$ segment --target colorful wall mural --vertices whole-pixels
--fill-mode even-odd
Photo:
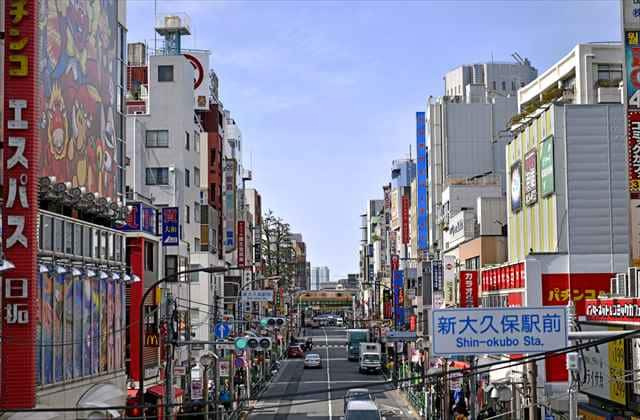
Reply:
[[[40,124],[41,168],[47,168],[47,175],[54,176],[58,182],[70,182],[75,186],[85,186],[88,192],[96,192],[106,197],[116,198],[116,132],[114,122],[116,118],[116,43],[117,37],[116,0],[50,0],[40,2],[40,95],[42,99],[42,112]]]

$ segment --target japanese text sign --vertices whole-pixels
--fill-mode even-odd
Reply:
[[[581,391],[594,396],[616,402],[622,405],[626,405],[626,384],[624,380],[615,378],[624,378],[625,372],[625,357],[624,340],[615,340],[615,341],[584,349],[582,352],[582,357],[584,361],[584,375],[581,375]],[[581,326],[583,331],[601,331],[603,327],[586,324]]]
[[[268,289],[266,290],[248,290],[242,291],[242,300],[246,301],[255,302],[273,302],[273,290]]]
[[[2,335],[11,338],[2,344],[0,408],[32,408],[36,404],[35,349],[37,296],[36,292],[37,225],[39,161],[39,146],[37,133],[40,113],[38,95],[38,3],[34,0],[7,0],[3,2],[5,22],[4,65],[3,128],[3,197],[4,201],[1,221],[5,258],[14,264],[15,268],[5,272],[2,305]]]
[[[548,308],[502,308],[480,309],[434,309],[432,319],[433,355],[440,356],[479,354],[529,354],[557,350],[568,346],[566,308],[546,307]]]
[[[166,207],[162,209],[162,244],[165,245],[171,245],[171,246],[179,244],[179,231],[180,227],[179,218],[179,211],[178,207]]]
[[[238,266],[243,267],[246,261],[245,248],[245,221],[241,220],[237,224],[237,246],[238,244],[237,260]]]
[[[607,299],[590,299],[586,300],[586,318],[590,321],[604,321],[640,324],[640,298],[617,298],[613,299],[609,298]]]
[[[410,205],[409,200],[409,196],[406,194],[402,196],[402,209],[401,207],[402,215],[401,238],[403,244],[408,244],[410,240],[409,227],[409,211]]]
[[[120,230],[127,232],[134,232],[139,231],[148,233],[152,235],[156,235],[156,210],[152,207],[140,203],[136,203],[131,208],[131,210],[128,214],[125,225]]]
[[[393,294],[394,302],[395,324],[397,326],[403,326],[405,321],[404,316],[404,271],[393,271]]]
[[[478,271],[461,271],[460,274],[459,307],[478,307]]]
[[[431,263],[432,280],[433,290],[434,292],[442,290],[443,284],[443,268],[441,260],[433,260]]]
[[[524,181],[525,187],[525,194],[524,198],[525,204],[529,206],[534,204],[538,200],[537,193],[537,153],[535,148],[526,154],[524,162],[525,177]]]

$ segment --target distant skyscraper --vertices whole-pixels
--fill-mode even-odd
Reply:
[[[320,290],[320,283],[326,283],[330,281],[330,272],[328,267],[324,266],[322,267],[313,267],[311,270],[311,286],[312,290]]]

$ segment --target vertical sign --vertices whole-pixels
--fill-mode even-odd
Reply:
[[[403,326],[405,321],[404,318],[405,313],[404,308],[404,271],[393,271],[393,290],[395,321],[395,328],[397,329]]]
[[[461,307],[473,308],[478,306],[478,271],[461,271],[460,274],[459,305]]]
[[[399,256],[396,254],[392,255],[391,256],[391,269],[392,271],[396,271],[399,270]]]
[[[427,210],[428,202],[428,153],[426,145],[425,124],[426,119],[425,112],[416,112],[416,116],[417,168],[417,245],[419,250],[427,251],[429,247],[428,238],[428,214]]]
[[[631,264],[637,267],[640,266],[640,227],[636,221],[639,217],[640,197],[640,38],[640,5],[637,0],[622,0],[622,35],[624,39],[625,57],[624,85],[626,86],[624,103],[626,111],[627,133],[627,165],[629,184],[630,228],[630,254]]]
[[[540,148],[539,160],[540,172],[540,178],[541,184],[540,189],[541,196],[545,197],[554,193],[555,189],[554,170],[553,136],[551,136],[542,141]]]
[[[162,244],[166,246],[177,246],[179,243],[179,207],[163,207],[162,210]]]
[[[521,163],[520,159],[512,164],[510,171],[510,187],[511,209],[513,213],[517,212],[521,209],[522,205],[522,182]]]
[[[238,261],[237,262],[239,267],[243,267],[245,264],[245,221],[239,220],[237,224],[237,239],[238,251],[237,256]]]
[[[442,260],[443,280],[443,285],[444,299],[446,304],[453,304],[455,291],[454,293],[455,282],[456,260],[455,256],[449,255],[445,255]]]
[[[235,245],[236,210],[236,161],[233,159],[225,159],[223,171],[224,195],[223,193],[224,233],[224,237],[223,242],[225,251],[228,253],[235,251]]]
[[[525,196],[524,200],[526,205],[530,206],[537,202],[538,197],[537,190],[537,154],[536,149],[529,151],[525,156],[524,168],[525,172]]]
[[[431,262],[432,284],[433,292],[442,291],[443,285],[443,269],[441,260],[434,260]]]
[[[5,258],[14,264],[15,268],[6,272],[2,286],[2,336],[6,338],[1,345],[1,359],[0,408],[33,408],[36,402],[35,385],[35,345],[37,297],[36,292],[37,227],[39,159],[39,144],[37,135],[39,111],[37,98],[38,44],[37,24],[38,20],[38,3],[34,0],[6,0],[4,14],[7,38],[5,42],[3,123],[4,127],[3,161],[4,205],[2,213],[2,230]]]
[[[385,320],[389,320],[393,318],[393,314],[392,299],[391,292],[388,290],[384,290],[383,293],[383,315]]]
[[[410,239],[409,234],[409,195],[405,193],[402,197],[402,223],[401,238],[403,244],[408,244]]]

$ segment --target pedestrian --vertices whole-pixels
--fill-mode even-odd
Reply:
[[[229,390],[229,386],[228,382],[225,381],[225,385],[223,387],[220,392],[220,401],[224,407],[226,411],[230,411],[232,402],[231,394]]]

